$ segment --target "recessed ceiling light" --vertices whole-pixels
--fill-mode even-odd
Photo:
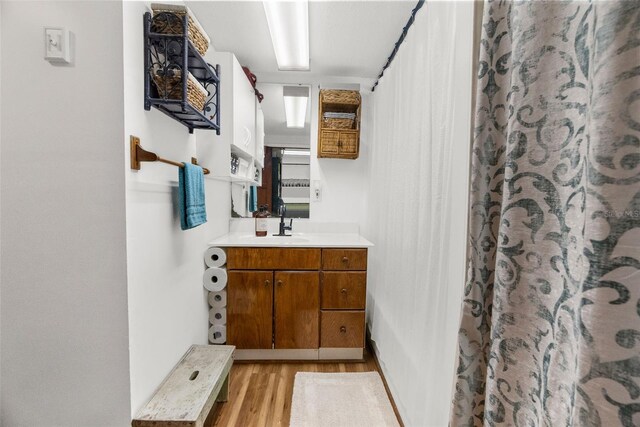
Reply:
[[[288,128],[304,128],[306,116],[309,93],[309,88],[305,86],[284,86],[283,91],[284,105],[285,109],[286,123]]]
[[[309,70],[309,34],[308,11],[308,0],[264,0],[263,4],[279,70],[292,70],[305,71]]]

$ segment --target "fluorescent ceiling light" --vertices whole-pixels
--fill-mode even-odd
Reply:
[[[308,0],[264,0],[263,4],[279,70],[292,70],[302,71],[309,70],[309,34],[308,11]]]
[[[283,155],[300,156],[310,156],[310,151],[308,150],[285,150],[287,149],[283,150]]]
[[[283,89],[284,104],[285,108],[286,123],[288,128],[304,128],[307,110],[307,106],[309,94],[309,88],[305,86],[284,86]]]

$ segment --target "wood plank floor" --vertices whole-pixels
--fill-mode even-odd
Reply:
[[[313,361],[305,362],[249,362],[235,361],[231,371],[229,401],[223,404],[217,403],[206,422],[209,427],[256,427],[289,426],[294,379],[296,372],[364,372],[375,371],[380,372],[377,363],[371,353],[367,350],[363,361],[339,363]]]

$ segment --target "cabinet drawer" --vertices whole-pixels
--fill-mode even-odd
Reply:
[[[367,249],[322,249],[322,266],[323,270],[359,270],[363,271],[367,269]]]
[[[320,346],[330,348],[364,348],[365,328],[365,311],[321,311],[321,341]]]
[[[227,258],[227,269],[251,270],[253,269],[266,270],[319,270],[321,255],[320,249],[304,248],[266,248],[244,247],[226,248]]]
[[[322,309],[364,309],[366,300],[366,272],[322,272]]]

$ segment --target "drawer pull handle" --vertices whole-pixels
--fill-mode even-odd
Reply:
[[[278,280],[277,283],[278,286],[282,286],[283,283],[282,280]]]
[[[265,280],[265,286],[269,286],[270,284],[270,280]]]
[[[344,289],[341,289],[341,293],[346,294],[347,293],[347,289],[346,288],[342,288]]]
[[[344,263],[348,263],[349,259],[348,261],[348,256],[347,258],[346,256],[342,258],[342,260]]]
[[[347,329],[345,326],[341,326],[340,328],[340,332],[342,333],[346,333]]]

